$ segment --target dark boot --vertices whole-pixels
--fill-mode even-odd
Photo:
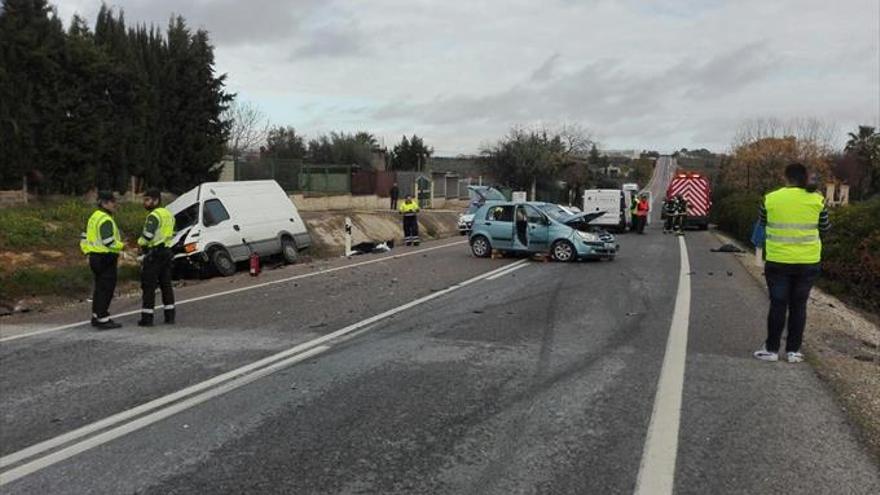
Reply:
[[[121,324],[116,322],[112,320],[108,320],[104,322],[97,322],[94,326],[101,330],[105,330],[121,328],[122,326]]]
[[[138,326],[145,327],[153,326],[154,315],[149,313],[141,313],[141,317],[137,324]]]
[[[165,324],[174,324],[175,322],[175,309],[167,309],[165,310],[164,311],[164,320]]]

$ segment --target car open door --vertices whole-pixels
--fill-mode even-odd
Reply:
[[[549,237],[550,223],[547,217],[536,208],[530,205],[524,205],[528,228],[528,252],[545,252],[549,250]]]
[[[514,234],[514,205],[499,205],[497,206],[489,207],[484,218],[475,218],[474,223],[480,222],[485,225],[491,238],[490,242],[493,248],[504,250],[513,248]]]

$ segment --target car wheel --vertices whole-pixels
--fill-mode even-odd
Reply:
[[[477,257],[489,257],[491,253],[491,246],[487,238],[481,235],[479,235],[474,237],[471,241],[471,246],[473,254]]]
[[[286,237],[281,240],[281,254],[283,259],[286,264],[293,264],[297,261],[298,257],[298,251],[297,247],[295,243],[291,238]]]
[[[227,251],[222,248],[215,248],[211,254],[211,263],[219,275],[226,277],[236,274],[236,265]]]
[[[573,244],[566,240],[559,240],[552,245],[551,250],[551,254],[554,260],[561,262],[569,262],[574,260],[576,256],[575,248]]]

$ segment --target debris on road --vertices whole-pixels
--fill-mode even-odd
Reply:
[[[718,248],[709,250],[712,252],[736,253],[744,253],[746,252],[733,244],[727,243]]]

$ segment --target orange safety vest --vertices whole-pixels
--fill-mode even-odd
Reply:
[[[643,199],[638,201],[637,208],[637,213],[636,211],[637,216],[647,216],[647,215],[649,208],[648,201]]]

